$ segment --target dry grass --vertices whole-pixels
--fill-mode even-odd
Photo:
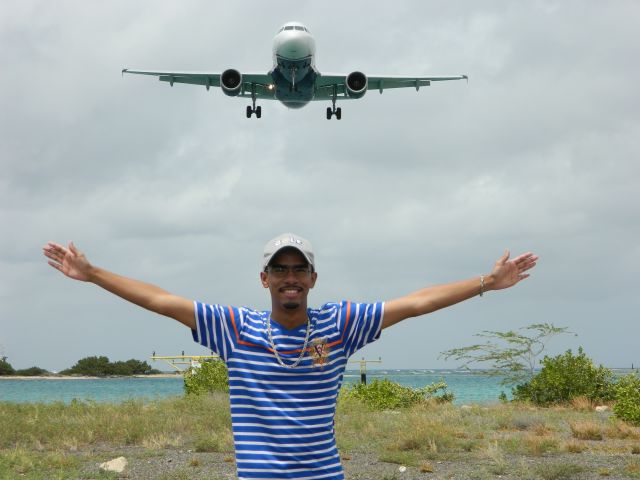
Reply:
[[[428,462],[425,462],[421,464],[420,469],[419,469],[421,473],[431,473],[435,472],[435,469],[432,464]]]
[[[589,399],[583,396],[579,396],[581,397],[576,397],[570,401],[571,409],[578,411],[593,411],[596,405]]]
[[[633,462],[628,463],[625,469],[625,473],[630,475],[634,477],[635,478],[640,478],[640,462],[635,461],[631,461]]]
[[[564,446],[564,450],[570,453],[581,453],[586,450],[587,450],[587,446],[583,443],[574,441],[568,441]]]
[[[144,446],[150,448],[178,447],[188,444],[202,432],[230,431],[230,418],[228,400],[225,395],[161,400],[149,403],[130,401],[119,404],[109,404],[75,401],[70,404],[57,403],[47,404],[22,404],[0,403],[0,449],[20,447],[36,450],[46,450],[62,448],[68,451],[74,451],[88,446],[109,443]],[[224,439],[222,448],[231,451],[233,447],[229,434]]]
[[[526,459],[526,463],[546,463],[556,457],[583,459],[567,455],[588,451],[595,456],[615,454],[629,463],[609,468],[605,462],[599,466],[617,474],[640,478],[640,429],[588,409],[585,403],[578,403],[575,409],[566,407],[545,409],[512,403],[461,409],[452,405],[424,405],[394,413],[373,411],[356,402],[340,401],[336,421],[338,445],[345,460],[358,453],[372,455],[382,461],[414,467],[424,473],[435,470],[436,462],[479,463],[478,474],[491,478],[496,475],[519,475],[520,467],[514,466],[518,459]],[[154,451],[168,449],[191,450],[201,452],[224,452],[233,462],[233,447],[228,402],[224,396],[165,400],[147,403],[99,404],[80,401],[70,405],[56,404],[0,404],[0,478],[12,478],[35,471],[47,472],[52,464],[73,473],[79,454],[99,446],[138,446]],[[575,467],[555,465],[535,473],[541,478],[569,478],[577,473]],[[185,460],[184,468],[198,466]],[[438,465],[438,475],[443,469]],[[49,478],[42,473],[39,478]]]
[[[573,437],[582,440],[589,440],[600,441],[604,439],[603,429],[602,429],[601,425],[593,421],[582,421],[570,423],[570,427]]]
[[[640,440],[640,428],[632,426],[622,421],[618,420],[614,420],[609,424],[605,430],[606,437],[614,439],[627,439]]]

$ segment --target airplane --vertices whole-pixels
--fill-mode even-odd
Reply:
[[[261,106],[256,106],[257,99],[278,100],[289,108],[302,108],[311,101],[328,100],[332,101],[332,107],[327,107],[326,117],[329,121],[334,115],[338,121],[342,116],[342,108],[336,106],[337,100],[356,99],[362,98],[368,90],[378,90],[381,95],[384,89],[413,87],[418,91],[421,86],[429,86],[431,82],[468,79],[468,75],[439,76],[369,76],[357,70],[347,74],[322,74],[315,66],[315,39],[307,27],[299,22],[288,22],[279,29],[273,41],[273,67],[268,73],[244,73],[232,68],[226,69],[222,73],[136,70],[124,68],[121,73],[157,76],[160,81],[168,82],[172,86],[176,83],[203,85],[207,91],[212,87],[220,87],[225,95],[235,97],[251,98],[252,104],[246,107],[246,116],[250,119],[255,112],[256,118],[261,118]]]

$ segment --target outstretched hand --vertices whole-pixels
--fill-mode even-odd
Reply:
[[[83,281],[89,281],[89,277],[92,266],[87,260],[84,254],[78,250],[71,241],[67,247],[49,241],[43,248],[44,255],[49,259],[48,264],[61,272],[66,276],[73,279]]]
[[[525,253],[509,261],[510,253],[507,249],[504,254],[495,264],[493,269],[490,274],[493,280],[491,289],[496,290],[508,288],[531,276],[526,272],[534,267],[539,257],[531,252]]]

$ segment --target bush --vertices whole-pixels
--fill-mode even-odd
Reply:
[[[614,387],[615,403],[613,410],[617,417],[632,424],[640,426],[640,377],[636,374],[632,373],[620,378]]]
[[[51,373],[46,370],[35,366],[25,369],[16,370],[15,375],[20,376],[39,376],[48,375]]]
[[[193,394],[198,395],[219,391],[229,391],[228,378],[228,371],[226,366],[222,360],[215,359],[205,361],[201,363],[200,367],[192,367],[185,371],[184,376],[184,383],[185,393],[189,395]]]
[[[151,368],[148,363],[133,359],[125,361],[110,362],[107,356],[94,356],[90,357],[86,357],[80,360],[72,367],[59,373],[66,375],[73,375],[94,376],[101,377],[114,375],[125,376],[142,374],[159,373],[159,371]]]
[[[11,364],[8,363],[5,358],[0,358],[0,375],[14,375],[15,371]]]
[[[368,384],[364,384],[360,383],[343,389],[342,394],[347,398],[354,398],[359,400],[371,408],[377,410],[384,410],[409,407],[427,401],[432,398],[438,401],[453,401],[453,394],[446,391],[447,386],[445,382],[435,383],[425,387],[416,389],[404,386],[386,379],[376,379]],[[434,396],[434,394],[440,390],[444,391],[441,396]]]
[[[516,386],[513,390],[514,400],[530,401],[539,405],[548,405],[568,402],[577,397],[583,396],[593,401],[605,401],[613,398],[613,373],[603,366],[595,367],[592,361],[584,353],[581,346],[577,355],[573,355],[571,350],[552,358],[545,356],[542,362],[544,367],[528,382]]]

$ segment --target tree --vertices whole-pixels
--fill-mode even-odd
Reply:
[[[491,376],[503,376],[502,385],[514,385],[529,380],[534,376],[539,356],[545,349],[547,342],[553,337],[560,334],[570,333],[566,327],[556,327],[552,324],[546,323],[538,323],[519,329],[534,332],[531,336],[513,331],[502,332],[496,331],[484,331],[476,336],[488,339],[486,342],[465,347],[452,349],[442,352],[440,356],[447,360],[451,358],[463,362],[460,368],[467,368],[474,364],[484,364],[490,367],[482,372]]]
[[[613,372],[601,365],[596,367],[580,346],[575,356],[570,349],[563,354],[553,357],[545,356],[542,362],[543,368],[530,381],[516,386],[513,390],[514,398],[518,400],[530,401],[536,404],[545,406],[555,404],[566,403],[577,397],[585,397],[592,401],[607,401],[612,399],[614,395],[613,387],[614,383]]]
[[[228,372],[227,367],[223,361],[219,359],[214,359],[202,362],[199,367],[192,367],[186,370],[183,375],[184,383],[185,393],[189,395],[193,394],[197,395],[206,394],[218,391],[229,391],[228,376]]]
[[[615,415],[623,420],[638,426],[640,426],[640,376],[636,372],[620,377],[614,387],[614,391],[616,403],[613,408]]]
[[[139,374],[160,373],[156,370],[152,369],[150,365],[146,362],[133,359],[128,360],[125,362],[119,361],[111,363],[107,356],[94,356],[81,359],[72,367],[61,372],[62,375],[73,375],[96,376],[101,377],[115,375],[125,376]]]
[[[34,366],[29,368],[25,369],[16,370],[15,375],[18,376],[39,376],[48,375],[51,373],[50,372],[46,370],[39,367]]]
[[[15,371],[11,364],[5,360],[8,357],[0,357],[0,376],[5,375],[14,375]]]

